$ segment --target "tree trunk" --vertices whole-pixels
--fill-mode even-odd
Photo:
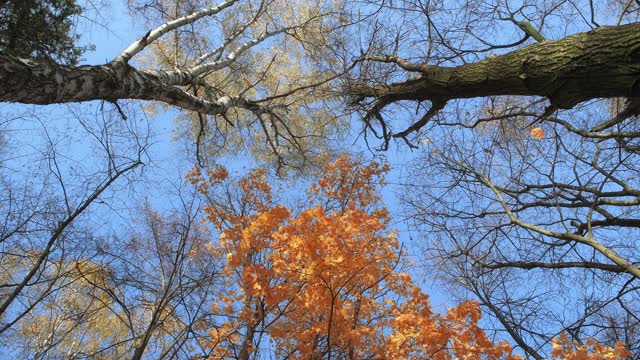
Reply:
[[[156,100],[190,110],[211,114],[220,114],[232,106],[240,106],[251,110],[255,106],[242,98],[223,97],[217,100],[209,101],[193,96],[174,85],[188,84],[190,79],[188,73],[177,71],[140,71],[126,64],[115,65],[109,64],[93,66],[70,66],[57,64],[48,60],[23,59],[7,55],[0,55],[0,101],[42,105],[49,104],[104,100],[113,102],[120,99]]]
[[[640,22],[622,26],[602,27],[586,33],[580,33],[555,41],[544,41],[498,56],[491,56],[482,61],[454,67],[442,67],[423,64],[411,64],[412,69],[420,72],[422,76],[418,79],[383,85],[354,84],[347,90],[355,99],[376,98],[388,103],[401,100],[442,100],[504,95],[544,96],[550,99],[552,105],[562,108],[571,108],[581,102],[596,98],[623,97],[640,98]],[[377,60],[388,62],[395,62],[401,65],[399,61]]]
[[[570,108],[578,103],[594,98],[619,97],[640,98],[640,22],[622,26],[604,27],[585,33],[580,33],[555,41],[545,41],[502,55],[491,57],[479,62],[455,67],[419,65],[422,78],[386,85],[355,84],[347,90],[356,98],[382,98],[386,101],[470,98],[497,95],[534,95],[548,97],[558,108]],[[207,101],[194,97],[164,81],[163,77],[153,72],[139,71],[127,65],[118,68],[110,65],[72,67],[57,64],[44,60],[22,59],[0,54],[0,101],[36,104],[46,104],[104,100],[133,99],[154,100],[205,113],[222,113],[238,99],[225,99],[226,101]]]
[[[151,79],[145,78],[139,73],[132,69],[126,69],[118,74],[115,68],[109,65],[89,66],[82,66],[78,67],[61,65],[46,60],[24,59],[6,55],[0,55],[0,101],[33,104],[46,104],[76,102],[95,100],[106,100],[111,101],[124,98],[147,99],[153,98],[149,92],[156,86]]]

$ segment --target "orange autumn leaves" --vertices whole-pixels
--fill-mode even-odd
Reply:
[[[441,315],[432,311],[428,298],[406,272],[401,272],[401,248],[395,234],[387,229],[389,218],[387,211],[380,205],[378,192],[388,167],[373,163],[366,165],[343,156],[325,168],[324,176],[309,188],[307,206],[298,212],[277,204],[263,170],[256,170],[240,180],[228,180],[226,170],[221,168],[203,173],[193,170],[187,177],[211,202],[205,209],[210,223],[221,232],[219,250],[225,259],[224,278],[218,302],[212,305],[218,321],[203,322],[202,327],[210,329],[208,341],[200,343],[212,359],[225,358],[248,359],[262,354],[267,358],[312,359],[467,359],[516,359],[507,343],[491,341],[478,325],[480,310],[476,301],[465,302]],[[575,349],[565,345],[566,354]],[[594,351],[611,351],[603,347]]]
[[[533,138],[537,140],[541,140],[544,138],[545,134],[544,130],[542,128],[538,127],[537,127],[530,130],[530,133]]]
[[[571,360],[611,360],[626,359],[632,356],[631,352],[627,350],[621,342],[618,342],[615,347],[607,347],[591,339],[587,339],[584,344],[580,344],[568,338],[565,332],[552,341],[552,356],[554,359]]]

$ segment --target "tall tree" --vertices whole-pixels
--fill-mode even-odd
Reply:
[[[94,260],[97,256],[93,244],[97,235],[93,228],[98,221],[95,215],[113,195],[114,188],[130,181],[132,177],[138,175],[147,149],[144,130],[130,124],[123,124],[119,118],[105,114],[103,118],[85,118],[78,113],[73,123],[79,126],[64,131],[64,119],[60,118],[58,124],[43,124],[35,111],[10,114],[7,110],[2,117],[3,131],[10,134],[0,155],[1,220],[0,225],[0,283],[0,335],[4,352],[9,356],[25,356],[45,357],[49,354],[72,354],[78,350],[81,336],[86,335],[85,350],[101,344],[104,339],[96,339],[96,318],[111,322],[104,297],[91,283],[108,284],[107,266]],[[87,141],[86,147],[78,146],[80,139]],[[14,343],[25,346],[6,346]]]
[[[366,165],[343,157],[324,168],[324,175],[310,187],[308,206],[295,213],[277,203],[263,172],[258,170],[239,180],[228,182],[226,169],[209,170],[206,175],[196,169],[189,175],[192,181],[212,202],[205,209],[211,222],[220,230],[220,251],[226,253],[225,288],[212,310],[223,321],[211,325],[210,338],[204,344],[210,358],[248,359],[253,358],[313,359],[391,359],[418,358],[441,359],[516,359],[507,343],[492,342],[478,326],[480,314],[476,301],[465,302],[441,315],[431,309],[427,296],[412,280],[409,274],[399,271],[403,258],[394,232],[385,233],[389,218],[386,210],[379,205],[378,189],[388,168],[374,163]],[[629,353],[620,343],[612,349],[591,341],[584,347],[565,337],[558,337],[555,356],[569,359],[575,352],[584,358],[622,358]]]
[[[638,1],[627,0],[599,2],[574,0],[505,2],[501,1],[368,1],[358,12],[344,12],[342,2],[304,2],[229,0],[211,6],[207,1],[130,1],[132,9],[146,9],[151,30],[106,64],[98,66],[71,66],[48,60],[0,55],[0,101],[39,104],[105,100],[120,109],[119,99],[138,99],[183,109],[184,124],[196,140],[196,158],[231,146],[251,147],[257,155],[273,154],[279,166],[303,164],[313,157],[326,157],[324,138],[345,125],[326,104],[335,94],[348,96],[362,115],[366,132],[380,138],[385,149],[394,137],[413,147],[430,142],[410,185],[416,186],[407,200],[417,225],[427,235],[425,249],[449,280],[472,292],[501,328],[532,358],[546,358],[553,353],[552,341],[564,330],[576,343],[558,339],[555,348],[578,349],[593,335],[610,344],[623,339],[631,349],[637,350],[639,251],[634,242],[624,240],[638,228],[638,168],[639,54]],[[7,274],[30,280],[41,266],[42,251],[19,265],[36,269],[13,271],[14,262],[6,262]],[[346,69],[353,70],[336,91],[335,81]],[[525,279],[536,279],[536,291],[521,286]],[[16,303],[17,295],[6,297],[8,306]],[[10,236],[24,235],[10,226]],[[624,320],[611,320],[619,313]],[[16,218],[7,216],[10,225]]]
[[[316,2],[269,0],[228,0],[212,5],[205,1],[176,1],[166,0],[149,4],[131,1],[131,9],[143,9],[152,28],[105,65],[93,66],[66,66],[51,61],[24,59],[9,55],[0,55],[0,80],[4,85],[0,91],[0,101],[34,104],[48,104],[102,100],[114,103],[126,99],[153,100],[157,103],[191,111],[191,125],[198,144],[210,148],[230,148],[234,142],[253,149],[256,155],[273,154],[279,165],[298,165],[321,155],[325,147],[323,142],[334,130],[336,117],[321,104],[326,98],[327,84],[344,70],[344,61],[333,52],[331,44],[341,42],[340,35],[336,30],[344,25],[345,19],[340,17],[341,2],[327,1]],[[210,135],[211,146],[202,145],[205,135]],[[234,131],[242,135],[231,136]]]
[[[371,1],[380,7],[379,16],[371,21],[373,38],[347,88],[355,105],[361,110],[367,129],[380,138],[385,149],[393,138],[403,140],[413,147],[424,149],[414,163],[412,176],[405,178],[407,214],[417,227],[427,263],[455,290],[475,294],[493,321],[492,327],[505,331],[530,358],[541,359],[551,356],[551,340],[564,330],[576,342],[595,335],[606,341],[623,340],[638,356],[637,314],[640,249],[634,240],[638,232],[638,137],[640,42],[638,1],[599,2],[595,1],[450,2],[412,1],[398,3]]]

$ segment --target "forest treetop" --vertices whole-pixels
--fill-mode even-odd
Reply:
[[[183,354],[191,343],[213,337],[199,325],[225,323],[211,320],[221,312],[204,311],[222,285],[220,272],[254,268],[242,258],[269,259],[270,246],[256,256],[240,244],[229,256],[189,256],[205,246],[207,234],[196,226],[201,208],[213,213],[224,206],[199,206],[213,199],[207,192],[179,198],[180,208],[165,218],[144,202],[139,233],[114,236],[113,243],[131,250],[125,254],[89,236],[84,249],[80,230],[91,234],[92,227],[78,225],[116,185],[157,164],[147,160],[153,137],[143,130],[147,117],[174,118],[176,136],[187,139],[189,157],[205,173],[232,155],[249,153],[277,170],[320,169],[363,138],[371,148],[388,149],[395,139],[405,151],[418,150],[405,178],[403,204],[419,246],[418,262],[465,297],[474,296],[493,330],[488,336],[508,337],[522,354],[535,360],[575,352],[578,359],[602,344],[621,351],[621,342],[636,354],[640,348],[640,249],[633,239],[640,234],[640,126],[637,115],[640,110],[640,3],[636,0],[465,1],[387,0],[344,1],[224,0],[129,0],[132,21],[144,20],[146,30],[103,65],[77,65],[83,48],[76,47],[72,18],[82,14],[74,1],[51,1],[6,2],[0,15],[24,13],[19,4],[53,23],[43,45],[39,33],[18,41],[15,27],[28,17],[15,17],[0,34],[0,99],[10,109],[33,109],[18,104],[76,104],[65,108],[101,159],[85,172],[59,165],[74,157],[58,144],[77,135],[55,128],[58,118],[4,115],[0,130],[9,134],[23,118],[32,119],[44,132],[28,165],[38,170],[20,177],[16,167],[0,164],[6,216],[0,237],[9,250],[0,257],[5,284],[0,311],[10,316],[0,325],[0,331],[30,333],[39,355],[76,346],[78,332],[97,336],[88,353],[108,352],[92,324],[68,321],[69,309],[92,309],[81,319],[103,319],[122,331],[111,354],[131,353],[140,358],[150,346],[162,354]],[[238,214],[208,214],[244,241],[259,221],[247,216],[252,199],[237,204]],[[246,355],[253,343],[236,338],[256,333],[247,317],[239,328],[220,327],[230,348]],[[251,290],[226,302],[260,317],[261,293]],[[36,326],[52,306],[61,325],[50,329]],[[336,335],[322,334],[317,341],[330,358]],[[56,291],[63,299],[81,291],[88,296],[57,309]],[[221,202],[243,198],[232,190],[218,188]],[[363,185],[347,176],[357,165],[345,172],[344,190]],[[269,315],[289,320],[285,309],[275,307]],[[316,323],[321,314],[308,312],[308,323]],[[272,228],[267,241],[284,235]],[[146,254],[145,263],[132,260],[135,254]],[[318,220],[331,212],[314,209]],[[92,302],[97,300],[119,310],[109,310]],[[9,145],[25,140],[4,136]],[[91,120],[80,109],[95,109]],[[248,297],[259,302],[240,305]],[[46,339],[62,339],[59,346]]]

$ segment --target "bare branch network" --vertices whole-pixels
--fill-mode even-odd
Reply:
[[[42,105],[49,104],[104,100],[112,102],[122,99],[154,100],[188,110],[210,115],[223,115],[231,108],[244,109],[259,117],[265,114],[274,114],[286,108],[286,104],[272,102],[283,96],[276,91],[263,97],[250,98],[245,95],[251,88],[244,89],[234,94],[220,94],[216,91],[217,85],[208,83],[207,77],[215,72],[232,67],[241,56],[259,44],[285,34],[295,39],[297,32],[313,25],[317,27],[330,13],[318,13],[284,26],[267,23],[258,31],[254,26],[266,16],[268,7],[274,1],[264,0],[255,10],[254,18],[224,38],[218,47],[201,55],[190,65],[182,69],[168,70],[138,69],[130,65],[130,61],[171,31],[185,27],[205,18],[219,15],[226,9],[239,5],[240,0],[229,0],[210,8],[201,10],[165,23],[150,31],[132,44],[108,64],[96,66],[65,66],[50,61],[18,58],[4,54],[0,55],[0,101]],[[189,90],[203,88],[203,94],[191,94]],[[248,37],[247,41],[237,44],[237,40]],[[328,80],[321,79],[314,84],[318,85]],[[290,93],[295,93],[295,89],[286,89]]]
[[[452,67],[436,66],[423,63],[415,63],[394,55],[364,55],[358,61],[362,63],[391,63],[405,71],[417,74],[417,78],[401,82],[378,84],[354,80],[348,90],[355,103],[362,103],[367,110],[364,119],[366,125],[372,129],[374,124],[384,130],[380,137],[387,142],[391,138],[404,138],[421,128],[441,110],[450,100],[496,96],[538,96],[547,98],[550,104],[544,115],[548,116],[558,109],[570,109],[583,102],[599,98],[625,97],[630,99],[626,109],[611,120],[594,127],[592,131],[604,130],[623,120],[640,112],[639,98],[640,94],[640,23],[619,26],[601,27],[588,32],[575,34],[556,41],[549,41],[533,36],[540,42],[500,55],[489,56],[480,61]],[[380,114],[389,105],[407,100],[417,102],[430,101],[433,107],[420,119],[404,130],[393,132]],[[525,40],[529,37],[532,28],[530,24],[525,28]],[[373,104],[367,104],[366,99],[372,99]]]

